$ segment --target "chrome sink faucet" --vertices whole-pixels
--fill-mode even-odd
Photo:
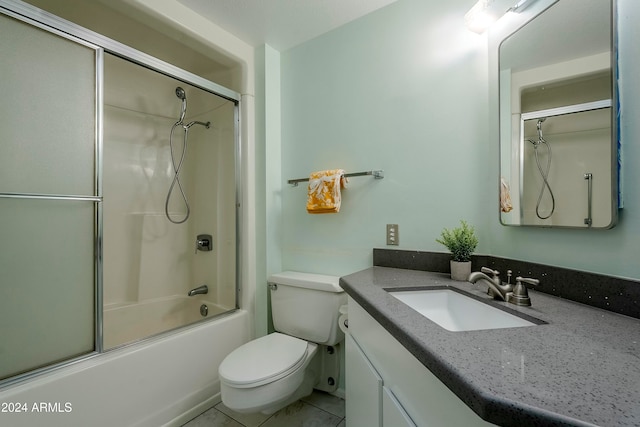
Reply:
[[[517,277],[515,286],[510,283],[511,270],[507,271],[508,283],[502,283],[499,276],[500,272],[486,267],[482,267],[480,272],[472,272],[468,279],[469,282],[474,283],[481,281],[488,285],[488,295],[516,305],[525,306],[530,306],[531,303],[526,286],[522,283],[527,283],[533,285],[538,285],[540,280],[529,278]],[[488,274],[492,275],[489,278]]]
[[[474,283],[481,281],[487,284],[489,288],[488,290],[488,294],[494,297],[498,296],[502,300],[506,302],[507,294],[513,291],[513,285],[509,283],[502,284],[501,280],[499,276],[499,271],[491,269],[487,267],[482,267],[480,272],[472,272],[468,279],[469,282]],[[489,273],[491,277],[488,276]]]

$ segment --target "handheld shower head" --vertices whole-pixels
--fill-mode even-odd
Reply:
[[[176,87],[175,92],[176,96],[180,99],[182,100],[181,111],[180,117],[176,125],[182,124],[183,123],[187,108],[186,93],[183,88],[179,87]]]

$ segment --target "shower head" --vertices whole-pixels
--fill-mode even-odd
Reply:
[[[186,94],[183,88],[179,87],[176,87],[175,92],[176,96],[182,101],[180,117],[177,122],[176,125],[181,124],[183,123],[186,112],[187,107]]]

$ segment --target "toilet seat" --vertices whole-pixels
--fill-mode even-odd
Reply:
[[[307,354],[308,342],[294,337],[276,332],[249,342],[236,349],[225,358],[219,368],[219,373],[221,380],[232,387],[241,388],[257,387],[277,380],[290,374],[304,365]]]

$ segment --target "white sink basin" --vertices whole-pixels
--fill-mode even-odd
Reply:
[[[512,314],[450,289],[432,289],[430,290],[403,290],[395,291],[389,290],[389,294],[401,301],[416,311],[449,331],[464,331],[494,329],[530,326],[537,324]]]

